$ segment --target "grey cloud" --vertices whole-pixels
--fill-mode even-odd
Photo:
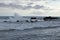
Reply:
[[[25,9],[31,9],[33,7],[31,6],[25,6],[21,9],[27,10]]]
[[[26,5],[31,5],[35,3],[29,3]]]
[[[44,8],[44,6],[36,5],[32,8],[37,9]]]
[[[15,8],[19,8],[19,9],[23,7],[22,5],[21,5],[9,4],[0,3],[0,7],[8,7]]]
[[[9,7],[7,8],[11,7],[9,8],[15,8],[25,10],[33,8],[31,9],[37,9],[44,8],[44,6],[36,5],[33,7],[28,5],[28,6],[19,5],[13,4],[12,3],[8,4],[0,3],[0,7]]]
[[[17,0],[19,1],[41,1],[43,0]],[[16,1],[18,1],[16,0],[14,0]]]
[[[3,3],[0,3],[0,7],[7,7],[7,5]]]
[[[0,3],[0,7],[4,7],[11,8],[22,9],[22,10],[31,9],[33,7],[31,6],[24,6],[20,5],[10,4],[9,5],[2,3]]]
[[[34,9],[37,9],[44,8],[44,6],[36,5],[35,6],[31,7],[33,6],[25,6],[21,9],[32,9],[30,8]]]
[[[40,0],[30,0],[33,1],[42,1]]]
[[[12,8],[19,8],[20,9],[24,7],[21,5],[9,4],[8,6]]]

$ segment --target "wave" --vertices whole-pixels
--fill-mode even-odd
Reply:
[[[4,31],[16,31],[18,29],[7,29],[3,30],[0,30],[0,32],[2,31],[6,32]]]
[[[50,29],[55,28],[59,28],[60,26],[50,26],[46,27],[36,27],[25,29],[23,30],[29,30],[40,29]]]
[[[20,29],[13,29],[15,28],[11,29],[6,29],[0,30],[1,31],[16,31],[20,30],[18,31],[30,30],[41,29],[49,29],[56,28],[60,28],[60,26],[49,26],[47,27],[34,27],[30,28]]]

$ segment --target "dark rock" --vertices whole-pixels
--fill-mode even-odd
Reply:
[[[16,21],[19,22],[19,20]]]
[[[50,17],[44,17],[43,19],[46,21],[54,20],[55,19],[59,19],[57,17],[53,17],[49,16]]]

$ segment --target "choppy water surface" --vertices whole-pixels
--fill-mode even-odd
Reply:
[[[6,30],[0,31],[0,40],[60,40],[60,28],[54,28],[52,29],[35,29],[29,30],[31,29],[27,30],[21,30],[23,31],[19,30]]]
[[[0,30],[0,40],[60,40],[60,27],[58,27],[60,23],[58,23],[58,26],[55,26],[55,28],[53,27],[52,28],[49,28],[49,27],[46,28],[32,28],[34,26],[36,27],[36,26],[39,27],[39,26],[41,27],[41,26],[45,26],[46,27],[46,26],[51,26],[51,25],[54,25],[54,23],[53,24],[47,25],[45,26],[45,24],[44,25],[41,25],[39,22],[38,24],[36,23],[35,24],[34,23],[30,23],[29,25],[27,22],[26,24],[22,24],[23,23],[19,24],[18,22],[17,24],[10,24],[10,23],[8,24],[8,23],[0,23],[0,29],[4,29],[4,30]],[[22,27],[24,28],[27,28],[27,27],[32,27],[28,29],[25,29],[25,30],[19,30],[19,29],[22,29]],[[21,26],[21,24],[24,25],[24,26]],[[24,27],[24,26],[27,26],[27,27]],[[40,24],[38,25],[38,24]],[[21,26],[21,28],[20,27]],[[17,27],[15,28],[15,27]],[[51,23],[51,22],[50,22]],[[55,23],[56,24],[56,23]],[[27,25],[28,24],[28,25]],[[33,24],[34,24],[34,25]],[[36,24],[37,24],[37,25]],[[40,26],[41,25],[41,26]],[[13,29],[14,28],[14,29]],[[16,29],[17,28],[17,29]]]

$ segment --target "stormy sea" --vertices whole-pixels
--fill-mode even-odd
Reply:
[[[60,40],[60,21],[41,21],[39,22],[32,22],[34,23],[30,22],[23,22],[15,23],[11,23],[7,22],[9,23],[0,22],[0,40]]]

